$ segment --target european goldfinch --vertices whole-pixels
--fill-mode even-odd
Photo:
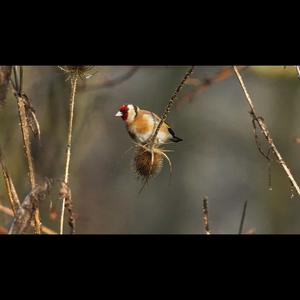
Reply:
[[[161,119],[157,115],[152,112],[145,110],[140,109],[138,106],[130,104],[126,104],[121,106],[115,117],[121,117],[125,122],[127,130],[130,136],[134,141],[138,143],[143,144],[147,143],[149,139],[153,134]],[[155,141],[156,145],[164,144],[170,142],[179,142],[183,140],[177,137],[176,137],[174,132],[167,123],[163,123],[159,131]]]

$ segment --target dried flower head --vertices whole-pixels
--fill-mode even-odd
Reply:
[[[153,176],[158,174],[161,170],[163,165],[163,158],[162,154],[158,151],[153,151],[153,156],[150,150],[145,147],[140,146],[136,146],[134,158],[134,163],[135,169],[139,177],[146,180]]]
[[[137,144],[135,147],[134,160],[134,168],[139,177],[146,182],[152,177],[159,174],[163,166],[163,158],[166,158],[169,164],[170,174],[172,173],[172,167],[171,162],[167,155],[165,154],[166,150],[160,148],[154,147],[151,149],[144,145]]]
[[[68,79],[74,76],[74,75],[78,75],[82,80],[85,79],[87,79],[94,75],[95,74],[88,74],[89,71],[92,70],[93,66],[82,65],[76,66],[57,66],[66,73],[68,74]]]

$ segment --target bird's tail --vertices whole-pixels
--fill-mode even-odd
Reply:
[[[172,137],[170,140],[173,142],[177,143],[178,142],[183,141],[181,138],[177,137],[176,137],[175,133],[168,124],[168,130]]]
[[[171,141],[176,143],[179,142],[183,141],[184,140],[178,137],[174,136],[173,136],[171,140]]]

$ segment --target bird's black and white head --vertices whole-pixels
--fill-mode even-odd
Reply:
[[[115,116],[117,117],[121,117],[125,122],[129,123],[133,122],[136,117],[138,113],[139,109],[136,105],[130,104],[124,104],[122,105],[121,105],[118,112],[117,112]]]

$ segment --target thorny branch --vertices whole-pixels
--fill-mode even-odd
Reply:
[[[191,75],[195,67],[196,66],[192,66],[187,72],[182,80],[176,89],[168,103],[166,107],[159,123],[152,137],[150,138],[149,143],[150,149],[152,149],[155,142],[155,140],[160,129],[162,125],[166,120],[171,109],[174,104],[177,97],[181,90],[185,84],[187,80]]]
[[[234,65],[234,70],[242,88],[244,92],[247,101],[249,105],[251,110],[250,113],[252,117],[257,123],[267,142],[270,146],[273,152],[277,159],[277,161],[281,167],[282,167],[299,196],[300,196],[300,189],[290,170],[285,162],[282,157],[280,153],[274,143],[270,133],[263,119],[257,115],[253,102],[247,90],[241,75],[240,74],[238,68]]]

